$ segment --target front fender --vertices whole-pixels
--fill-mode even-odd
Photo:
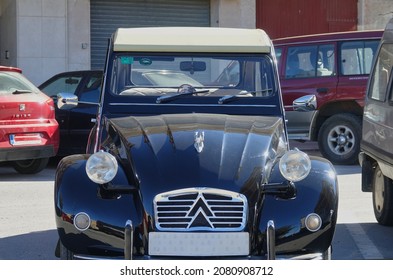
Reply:
[[[337,176],[333,165],[328,161],[322,158],[316,157],[310,157],[312,165],[310,173],[306,178],[301,181],[295,183],[296,191],[295,197],[290,199],[284,199],[271,195],[267,195],[262,205],[259,233],[259,240],[266,240],[266,233],[268,221],[272,220],[274,222],[276,231],[276,252],[279,254],[292,253],[297,251],[318,252],[323,252],[328,249],[332,241],[335,229],[337,219],[338,201],[338,191]],[[318,231],[314,232],[307,230],[304,224],[304,219],[311,213],[316,213],[322,218],[322,226]],[[284,181],[277,164],[272,170],[270,182],[282,182]],[[266,243],[262,243],[261,251],[265,251]]]
[[[60,240],[65,247],[76,254],[84,254],[95,255],[99,252],[105,252],[109,255],[122,256],[124,251],[124,229],[127,221],[131,221],[134,225],[136,232],[143,231],[145,227],[142,225],[143,215],[139,191],[131,186],[128,182],[127,178],[121,167],[112,183],[118,186],[129,186],[122,192],[113,192],[105,188],[105,186],[94,183],[88,177],[85,171],[86,161],[90,155],[73,155],[63,158],[60,162],[56,171],[55,184],[55,201],[56,223]],[[74,218],[76,214],[84,212],[90,217],[91,223],[90,227],[84,231],[78,230],[74,225]]]

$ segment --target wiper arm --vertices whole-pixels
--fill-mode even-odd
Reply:
[[[261,93],[267,92],[271,92],[274,90],[270,89],[264,89],[266,90],[254,91],[242,91],[235,95],[227,95],[222,97],[218,100],[218,104],[224,104],[242,97],[253,97],[257,94],[255,93],[263,92]]]
[[[209,90],[204,90],[196,91],[195,88],[190,85],[186,85],[179,86],[178,93],[171,95],[167,95],[161,96],[156,99],[156,103],[161,103],[176,99],[181,96],[194,95],[194,94],[205,93],[209,92]]]
[[[30,93],[33,91],[29,90],[16,90],[11,93],[13,94],[19,94]]]

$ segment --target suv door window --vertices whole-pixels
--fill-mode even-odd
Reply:
[[[375,69],[375,73],[370,83],[369,98],[380,101],[384,101],[387,89],[388,82],[390,78],[393,59],[393,44],[383,44],[380,53],[377,59]],[[389,99],[392,100],[392,95]]]
[[[297,47],[289,47],[288,51],[285,74],[285,78],[301,78],[308,77],[327,76],[331,76],[335,74],[335,65],[334,44],[326,44],[324,45],[307,46]]]
[[[342,75],[365,75],[370,73],[373,57],[378,47],[379,41],[375,40],[373,41],[360,41],[344,42],[341,44],[340,53],[341,61],[340,70]]]

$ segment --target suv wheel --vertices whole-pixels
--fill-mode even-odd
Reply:
[[[38,159],[22,160],[14,161],[13,163],[13,167],[18,173],[25,174],[34,174],[39,172],[43,170],[47,165],[49,161],[49,158],[40,158]]]
[[[338,114],[327,119],[323,124],[319,131],[318,140],[319,148],[322,155],[334,164],[353,164],[357,163],[360,150],[361,124],[361,119],[355,115],[349,114]]]
[[[374,173],[372,185],[372,193],[374,213],[377,220],[379,224],[389,226],[393,225],[393,186],[392,181],[388,177],[384,176],[379,166],[377,166]]]

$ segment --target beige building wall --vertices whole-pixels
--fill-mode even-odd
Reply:
[[[1,19],[0,23],[1,37],[1,52],[0,63],[4,65],[21,67],[25,75],[34,83],[38,85],[54,74],[65,71],[90,68],[90,0],[0,0]],[[5,56],[7,51],[8,57]]]
[[[256,28],[256,11],[255,7],[256,5],[255,0],[211,0],[211,26],[226,27],[249,28]]]
[[[363,30],[384,29],[389,20],[393,17],[393,0],[358,0],[358,29]]]

